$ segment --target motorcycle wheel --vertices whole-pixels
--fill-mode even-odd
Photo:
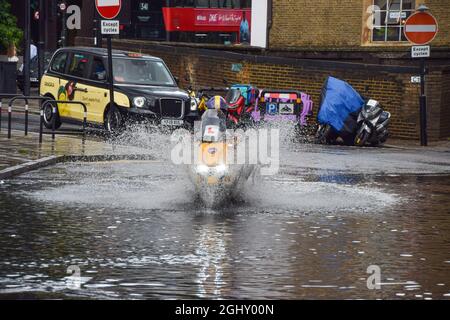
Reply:
[[[315,138],[317,144],[330,144],[334,143],[336,138],[332,132],[332,129],[330,125],[319,125]]]
[[[369,133],[365,130],[360,130],[356,136],[354,140],[354,145],[357,146],[361,147],[365,145],[369,138]]]

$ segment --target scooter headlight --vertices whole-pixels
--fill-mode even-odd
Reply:
[[[198,104],[195,98],[191,98],[190,101],[190,110],[192,111],[196,111],[198,107]]]
[[[226,164],[220,164],[222,165],[218,165],[215,169],[217,173],[222,174],[226,173],[227,169],[228,171],[228,166],[224,165]]]
[[[196,168],[196,172],[199,174],[207,174],[209,171],[209,167],[205,165],[198,165]]]
[[[146,102],[146,98],[144,97],[135,97],[133,100],[133,105],[138,108],[140,108],[144,107]]]

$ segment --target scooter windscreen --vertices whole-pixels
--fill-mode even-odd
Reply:
[[[242,95],[240,90],[232,88],[227,94],[225,100],[230,104],[235,104],[239,99]]]
[[[226,134],[226,117],[224,113],[220,110],[213,109],[209,109],[205,111],[202,117],[202,142],[220,142],[225,140]]]

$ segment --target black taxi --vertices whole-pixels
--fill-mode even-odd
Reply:
[[[114,98],[115,108],[111,108],[110,101],[107,50],[100,48],[78,47],[68,47],[57,50],[54,54],[41,80],[40,92],[42,96],[62,101],[80,101],[87,105],[87,121],[91,124],[104,126],[108,131],[113,131],[127,124],[127,120],[136,118],[149,120],[158,125],[174,127],[191,127],[198,116],[198,108],[196,100],[190,97],[188,93],[178,87],[177,81],[162,59],[148,55],[123,51],[113,50],[112,56],[114,83]],[[83,121],[84,112],[80,105],[65,103],[58,103],[58,112],[55,116],[56,128],[60,127],[63,122]],[[50,129],[52,125],[52,106],[48,103],[44,111],[44,125]]]

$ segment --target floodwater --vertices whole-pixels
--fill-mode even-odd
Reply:
[[[243,188],[241,196],[231,199],[226,207],[210,209],[201,204],[183,167],[178,167],[163,159],[152,161],[126,161],[87,163],[65,163],[31,172],[0,183],[0,298],[182,299],[186,298],[321,299],[450,299],[450,164],[447,155],[417,153],[394,150],[300,145],[281,151],[281,171],[275,176],[259,177],[255,183],[250,182]],[[379,288],[367,287],[370,266],[378,266],[380,271]]]

